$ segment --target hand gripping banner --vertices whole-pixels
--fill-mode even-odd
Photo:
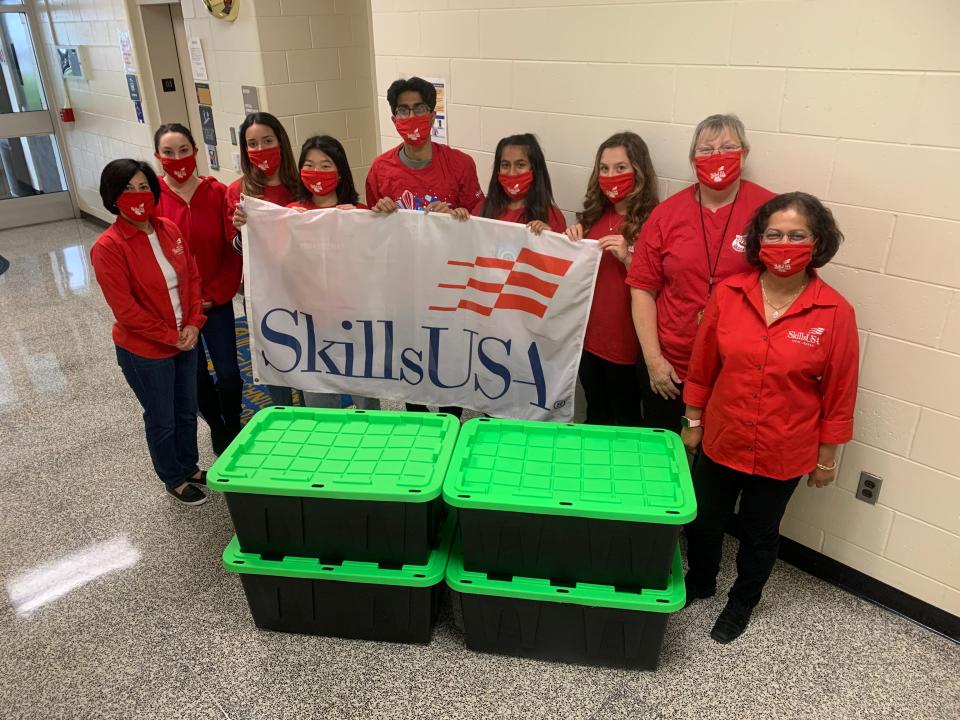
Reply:
[[[249,218],[243,234],[245,288],[255,382],[318,392],[336,392],[425,404],[461,406],[498,417],[562,421],[572,420],[576,378],[600,255],[595,241],[573,242],[551,231],[536,237],[523,226],[479,218],[461,222],[445,215],[402,210],[387,216],[359,210],[326,210],[301,213],[247,197],[243,203]]]

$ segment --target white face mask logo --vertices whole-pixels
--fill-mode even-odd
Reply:
[[[259,163],[257,163],[257,167],[261,170],[263,171],[267,171],[269,167],[269,162],[265,160]]]
[[[419,140],[421,136],[420,134],[419,127],[412,132],[407,134],[408,139],[413,140]]]
[[[608,198],[612,199],[616,199],[619,195],[619,188],[620,187],[616,186],[605,192]]]
[[[132,213],[137,216],[141,216],[145,214],[145,205],[146,204],[142,203],[138,206],[130,208]]]
[[[187,170],[185,168],[181,168],[181,169],[174,171],[174,174],[178,179],[182,179],[181,180],[185,178],[187,174]]]
[[[519,184],[516,184],[508,188],[508,193],[511,195],[515,195],[519,194],[520,190],[520,188]]]
[[[783,263],[775,264],[774,269],[780,272],[790,272],[792,269],[792,261],[788,257]]]
[[[316,194],[318,194],[323,191],[323,187],[321,182],[318,182],[310,186],[311,190]]]
[[[727,174],[725,170],[725,166],[720,166],[715,172],[711,173],[710,177],[712,181],[718,183],[723,181],[727,176]]]

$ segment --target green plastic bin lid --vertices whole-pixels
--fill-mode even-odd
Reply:
[[[661,613],[673,613],[683,608],[686,601],[684,578],[679,543],[676,548],[670,579],[665,589],[619,590],[615,586],[586,583],[555,585],[548,579],[514,576],[510,579],[492,578],[485,573],[464,570],[459,535],[451,550],[446,572],[446,583],[453,590],[462,593],[518,599]]]
[[[275,560],[265,559],[259,554],[242,552],[236,534],[223,552],[222,558],[225,569],[234,573],[318,580],[414,587],[432,587],[443,581],[456,523],[456,511],[451,508],[440,530],[440,541],[437,548],[432,551],[426,564],[422,565],[405,564],[398,568],[381,568],[378,563],[346,560],[339,565],[327,563],[315,558],[287,556]]]
[[[463,424],[444,484],[443,497],[448,504],[465,509],[507,511],[676,525],[689,523],[696,516],[696,501],[685,450],[677,434],[660,430],[478,418]]]
[[[225,492],[376,501],[425,502],[438,498],[459,429],[459,420],[450,414],[278,407],[260,410],[208,471],[208,487]]]

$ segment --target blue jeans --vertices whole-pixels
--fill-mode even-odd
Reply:
[[[198,404],[201,413],[211,427],[223,423],[232,428],[234,433],[239,432],[243,384],[237,358],[235,319],[232,301],[205,311],[206,321],[200,332],[202,342],[198,342],[199,355],[197,367]],[[215,385],[208,370],[207,353],[212,361],[217,380]]]
[[[197,403],[196,366],[199,351],[182,352],[170,358],[156,359],[142,357],[117,346],[117,360],[125,378],[143,408],[143,416],[148,448],[155,471],[168,488],[174,489],[198,471],[197,430]]]

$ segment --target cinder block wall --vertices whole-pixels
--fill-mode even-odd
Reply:
[[[753,147],[746,176],[776,191],[803,189],[829,202],[848,238],[845,247],[823,274],[857,307],[863,354],[855,440],[844,451],[838,485],[825,490],[800,488],[783,523],[785,535],[954,614],[960,614],[960,378],[960,42],[960,4],[954,0],[872,0],[643,1],[630,0],[372,0],[381,148],[397,145],[384,95],[391,80],[414,74],[445,77],[449,82],[449,141],[476,157],[483,187],[489,181],[496,140],[514,132],[535,132],[543,142],[559,204],[568,213],[579,209],[596,146],[611,133],[626,128],[640,133],[650,146],[665,196],[693,181],[687,153],[693,126],[709,113],[735,111],[745,120]],[[853,498],[861,469],[884,477],[880,502],[874,507]]]

